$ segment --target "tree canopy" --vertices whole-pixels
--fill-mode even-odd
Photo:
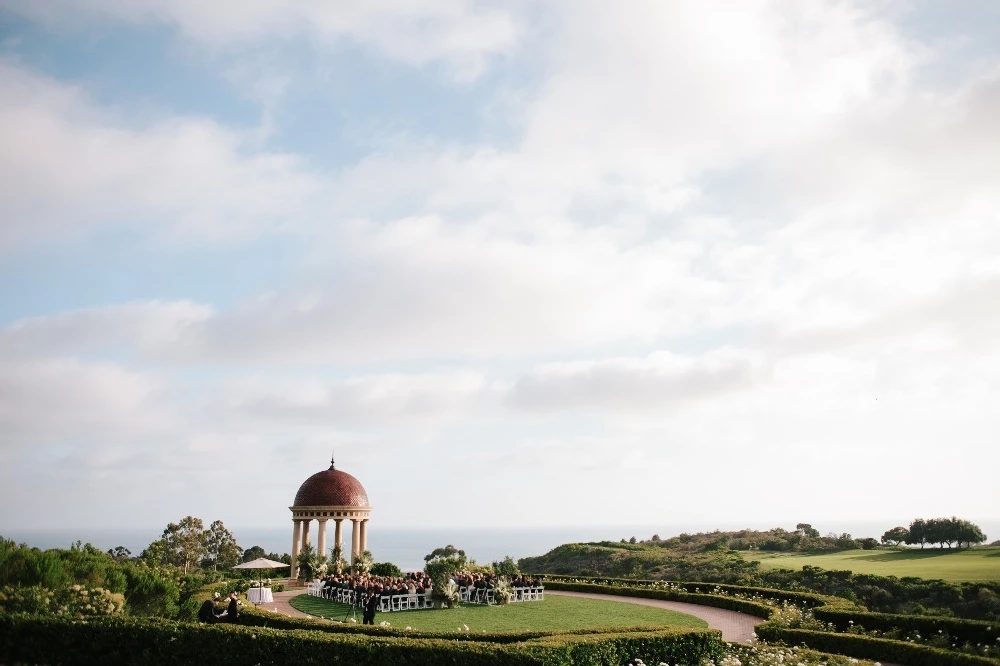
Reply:
[[[903,542],[909,545],[920,544],[922,549],[926,543],[932,544],[947,545],[949,549],[956,543],[960,548],[964,542],[967,548],[987,540],[980,527],[966,520],[954,516],[949,518],[916,519],[912,521]],[[903,529],[904,528],[895,528],[889,532]]]

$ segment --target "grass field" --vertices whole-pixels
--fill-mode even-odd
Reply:
[[[451,609],[408,611],[376,614],[375,624],[388,620],[393,628],[411,627],[415,630],[440,631],[454,631],[466,625],[473,632],[490,631],[555,630],[602,627],[667,626],[690,628],[705,628],[708,624],[695,617],[671,611],[628,603],[559,596],[550,596],[543,601],[510,604],[505,606],[464,605]],[[307,595],[300,595],[289,600],[293,607],[316,617],[340,620],[350,616],[350,606]],[[359,611],[355,616],[360,624],[362,617]]]
[[[908,576],[957,582],[1000,582],[1000,549],[995,548],[985,549],[962,550],[934,549],[918,549],[875,551],[856,550],[821,554],[743,553],[745,558],[758,560],[762,569],[800,569],[804,564],[832,570],[849,570],[858,573],[903,577]]]

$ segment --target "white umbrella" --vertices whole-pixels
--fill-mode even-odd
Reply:
[[[234,566],[233,569],[257,569],[261,570],[266,569],[275,569],[291,566],[288,564],[264,558],[257,558],[257,559]]]

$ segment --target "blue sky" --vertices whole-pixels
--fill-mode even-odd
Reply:
[[[0,1],[0,492],[0,528],[160,525],[189,513],[239,526],[282,526],[297,485],[336,452],[342,468],[362,479],[383,525],[746,524],[750,526],[959,514],[973,519],[998,520],[996,401],[1000,392],[1000,193],[1000,11],[993,2],[804,2],[491,3],[462,0],[359,4],[270,0],[246,3],[133,0]]]

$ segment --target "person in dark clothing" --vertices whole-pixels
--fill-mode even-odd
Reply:
[[[201,606],[198,613],[198,617],[200,621],[208,623],[213,623],[217,621],[214,601],[208,598]]]
[[[234,623],[238,621],[239,614],[238,611],[238,607],[237,592],[231,592],[229,596],[229,602],[226,615],[224,619],[228,622]]]
[[[363,624],[374,625],[374,619],[376,610],[379,606],[381,597],[378,592],[373,590],[366,599],[365,608],[363,616]]]

